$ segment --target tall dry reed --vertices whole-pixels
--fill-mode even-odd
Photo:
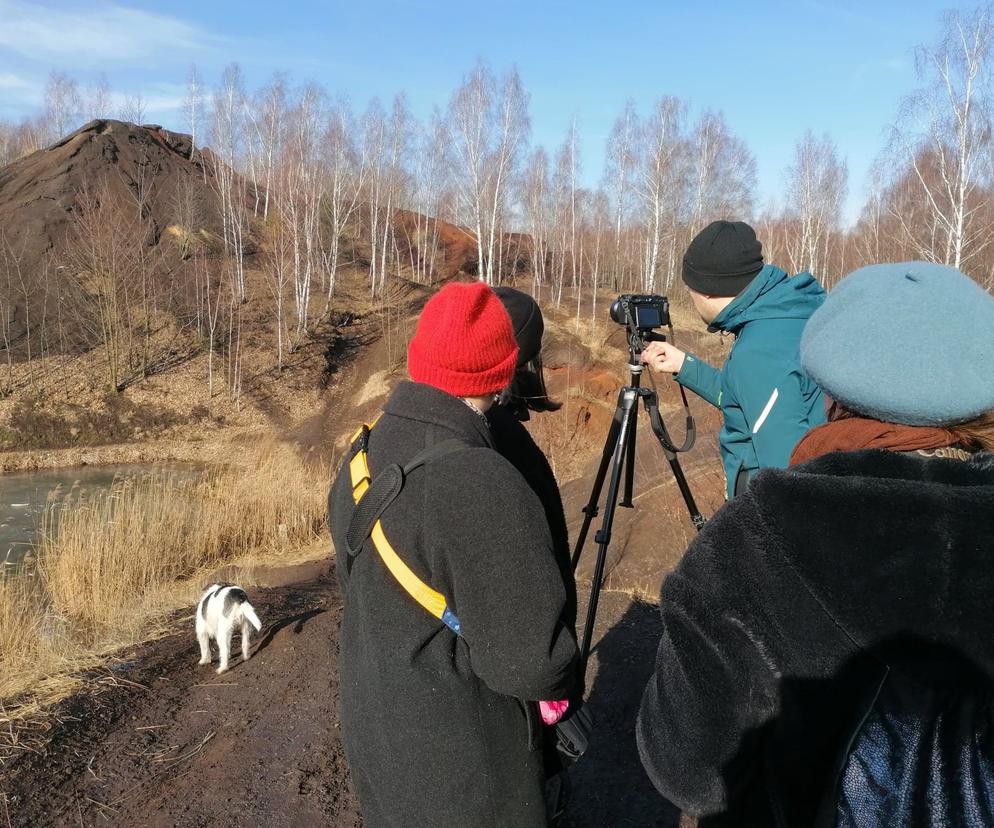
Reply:
[[[40,678],[70,667],[81,654],[96,654],[139,641],[166,612],[194,601],[212,569],[248,554],[258,561],[276,560],[314,540],[322,531],[329,471],[307,466],[292,447],[273,443],[250,453],[251,462],[218,470],[194,480],[156,474],[120,480],[107,491],[94,494],[73,493],[49,506],[36,546],[36,578],[18,574],[0,582],[0,700],[29,688]]]

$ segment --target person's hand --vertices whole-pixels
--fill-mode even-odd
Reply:
[[[686,356],[684,352],[667,342],[649,342],[641,355],[641,361],[655,372],[676,374],[680,372],[683,366]]]

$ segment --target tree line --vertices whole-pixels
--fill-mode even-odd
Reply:
[[[206,83],[195,65],[189,70],[181,122],[169,126],[192,135],[191,156],[207,146],[225,256],[223,273],[200,261],[196,281],[197,328],[208,327],[212,355],[222,293],[226,297],[230,339],[238,304],[247,298],[245,244],[252,233],[266,236],[261,267],[271,294],[278,364],[326,316],[341,268],[363,268],[374,301],[394,274],[426,283],[447,274],[445,224],[456,225],[475,254],[470,268],[489,284],[525,274],[547,301],[594,295],[601,289],[667,292],[677,287],[682,252],[693,235],[715,217],[742,218],[755,224],[769,259],[792,271],[809,270],[828,285],[862,263],[913,258],[952,264],[990,288],[994,285],[994,257],[988,249],[994,213],[994,143],[991,111],[993,14],[988,7],[945,14],[937,40],[916,49],[918,86],[902,100],[873,170],[870,191],[855,226],[844,226],[842,210],[848,190],[847,161],[829,134],[803,133],[784,166],[781,204],[757,204],[756,157],[719,110],[694,111],[689,102],[665,95],[643,109],[625,101],[610,132],[600,176],[583,175],[584,150],[574,118],[557,148],[532,145],[528,92],[515,68],[499,74],[482,62],[473,67],[443,107],[419,121],[402,93],[386,105],[375,99],[360,111],[315,83],[296,87],[283,72],[250,90],[237,63],[228,66],[213,86]],[[114,116],[140,124],[146,117],[142,96],[116,97],[103,76],[87,87],[58,71],[49,78],[41,111],[20,123],[0,123],[0,165],[52,142],[89,118]]]

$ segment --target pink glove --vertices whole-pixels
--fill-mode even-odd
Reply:
[[[543,722],[547,725],[553,725],[560,721],[566,712],[569,706],[569,700],[555,700],[551,701],[539,701],[538,706]]]

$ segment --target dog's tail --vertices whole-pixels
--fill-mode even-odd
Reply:
[[[249,621],[251,625],[255,628],[257,632],[262,630],[262,625],[252,605],[247,600],[241,604],[242,617]]]

